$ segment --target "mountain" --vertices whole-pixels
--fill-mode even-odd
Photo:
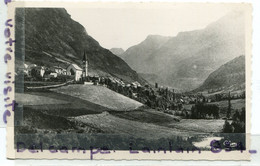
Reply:
[[[214,89],[223,88],[242,87],[244,87],[245,83],[245,56],[239,56],[232,60],[219,67],[218,69],[211,73],[201,86],[197,89],[196,90],[196,91],[200,91]]]
[[[25,63],[33,63],[39,65],[50,66],[59,65],[65,68],[71,63],[75,63],[81,66],[84,51],[86,52],[89,65],[89,73],[120,78],[127,82],[137,81],[141,83],[146,82],[121,59],[106,49],[101,47],[97,41],[90,36],[82,25],[72,19],[65,9],[61,8],[18,8],[16,14],[16,24],[18,28],[16,29],[16,39],[23,39],[20,37],[23,33],[19,28],[23,27],[25,35],[23,40],[26,44],[23,46],[25,50],[17,49],[17,55],[22,55],[23,50],[25,54]],[[21,45],[22,42],[17,45]]]
[[[133,69],[141,73],[147,73],[146,69],[143,67],[149,64],[146,64],[146,60],[154,51],[158,49],[170,39],[170,37],[161,36],[157,35],[149,35],[144,41],[137,45],[131,47],[126,50],[121,56]]]
[[[114,54],[120,57],[125,51],[121,48],[111,48],[110,51]]]
[[[165,42],[161,42],[158,47],[152,46],[150,50],[145,49],[149,46],[143,46],[147,39],[140,44],[134,47],[136,51],[127,51],[123,54],[129,53],[123,59],[135,70],[139,73],[155,74],[159,77],[154,77],[153,84],[155,82],[181,90],[191,90],[196,88],[203,83],[203,82],[209,75],[212,72],[225,63],[241,54],[245,54],[245,38],[244,17],[244,13],[240,12],[232,12],[212,23],[203,29],[185,32],[181,32],[176,36],[169,39]]]

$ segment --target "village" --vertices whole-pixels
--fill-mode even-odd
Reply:
[[[82,66],[73,63],[69,65],[66,69],[59,66],[48,67],[42,66],[37,66],[36,64],[24,65],[24,77],[25,83],[31,83],[25,88],[32,89],[39,88],[52,87],[52,85],[46,87],[44,83],[47,83],[54,84],[53,87],[57,87],[56,84],[61,83],[62,86],[65,82],[71,83],[89,85],[95,85],[104,86],[116,92],[147,105],[149,107],[160,110],[183,110],[183,104],[193,103],[197,100],[203,100],[197,97],[195,98],[185,96],[180,93],[176,93],[174,89],[170,89],[167,87],[160,86],[156,82],[154,86],[148,84],[142,85],[136,81],[130,83],[126,83],[121,79],[116,78],[111,76],[108,77],[95,75],[89,75],[88,70],[88,61],[85,52],[82,59]],[[40,83],[43,83],[42,87]]]
[[[181,93],[167,87],[159,86],[157,82],[153,85],[148,84],[142,85],[138,82],[125,83],[123,80],[110,76],[89,75],[88,68],[88,61],[87,56],[84,52],[81,67],[77,64],[71,63],[66,69],[59,66],[54,66],[49,68],[44,66],[37,66],[36,64],[24,65],[24,76],[25,84],[27,89],[36,89],[57,87],[69,84],[81,84],[86,86],[90,85],[103,86],[132,99],[144,104],[148,107],[165,113],[191,119],[213,119],[211,118],[217,119],[225,117],[225,119],[232,118],[225,115],[220,116],[220,109],[216,102],[226,100],[245,98],[244,94],[239,96],[235,95],[217,93],[212,95],[206,96],[201,93]],[[213,90],[208,93],[213,93]]]
[[[82,61],[82,65],[81,67],[75,63],[71,63],[67,68],[64,68],[60,66],[47,67],[45,66],[39,66],[35,64],[29,64],[31,65],[24,64],[24,68],[23,72],[25,81],[33,83],[34,82],[63,82],[61,83],[68,82],[72,82],[77,84],[100,85],[108,85],[109,83],[110,82],[119,86],[126,87],[135,87],[133,88],[141,87],[140,83],[136,81],[128,84],[124,83],[122,79],[120,79],[110,76],[89,75],[88,70],[88,61],[85,53],[84,53]]]

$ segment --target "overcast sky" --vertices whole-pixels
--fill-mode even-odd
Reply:
[[[165,5],[161,7],[157,6],[150,7],[146,5],[140,5],[136,6],[132,5],[124,5],[120,7],[120,5],[114,6],[98,7],[80,8],[66,8],[67,11],[71,16],[75,20],[84,26],[88,34],[98,41],[102,47],[109,49],[115,47],[123,48],[124,50],[143,41],[149,34],[154,34],[166,36],[175,36],[179,32],[205,28],[209,24],[217,20],[231,11],[234,10],[235,6],[211,4],[195,5],[182,4],[180,5]]]

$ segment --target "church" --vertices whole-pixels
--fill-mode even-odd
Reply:
[[[67,75],[71,75],[75,76],[74,80],[77,81],[88,81],[88,61],[86,55],[86,54],[84,51],[82,62],[82,68],[80,67],[76,64],[71,64],[67,67],[66,72],[67,70]]]

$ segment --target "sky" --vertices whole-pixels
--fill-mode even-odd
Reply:
[[[84,26],[88,34],[98,41],[101,46],[108,49],[116,47],[117,48],[123,48],[124,50],[143,41],[149,35],[176,36],[178,32],[195,30],[204,28],[211,23],[214,22],[220,18],[233,10],[237,6],[232,5],[208,4],[195,4],[191,5],[187,4],[163,5],[147,5],[142,4],[134,5],[126,5],[124,4],[96,6],[77,8],[66,7],[67,12],[70,14],[72,19]]]

